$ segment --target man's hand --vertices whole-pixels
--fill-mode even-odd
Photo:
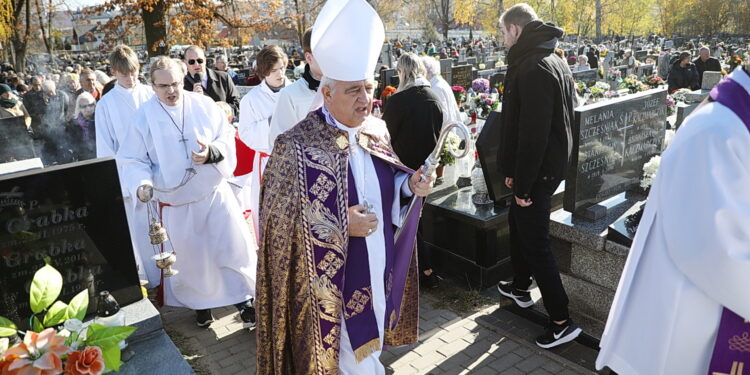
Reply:
[[[516,196],[514,197],[517,205],[523,208],[531,206],[533,203],[531,199],[530,198],[524,199],[523,199]]]
[[[513,178],[507,177],[505,179],[505,185],[510,189],[514,188],[513,187]]]
[[[366,208],[361,205],[357,205],[348,208],[349,228],[349,237],[366,237],[373,233],[377,228],[378,220],[375,214],[366,214]]]
[[[203,143],[199,140],[197,140],[197,142],[200,147],[200,151],[198,152],[192,151],[192,159],[194,163],[200,165],[200,164],[204,164],[208,158],[208,147]]]
[[[140,186],[139,186],[136,193],[139,200],[144,203],[150,201],[153,196],[153,187],[150,185],[142,185]]]
[[[202,83],[200,82],[196,82],[193,87],[193,92],[202,94],[204,90],[203,91]]]
[[[409,187],[412,192],[417,196],[421,197],[425,197],[429,195],[432,191],[433,185],[436,178],[436,174],[435,172],[430,176],[423,180],[422,181],[423,171],[420,167],[415,173],[410,176],[409,183]]]

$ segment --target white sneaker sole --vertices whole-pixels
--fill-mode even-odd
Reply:
[[[507,293],[505,292],[501,289],[499,284],[498,283],[497,288],[501,295],[502,295],[513,300],[516,304],[518,306],[522,308],[526,308],[530,307],[534,305],[534,301],[533,300],[527,301],[523,301],[519,300],[516,296],[511,293]]]
[[[543,344],[536,342],[537,346],[545,349],[549,349],[575,340],[582,332],[582,329],[579,327],[571,333],[549,344]]]
[[[256,323],[250,322],[243,322],[243,328],[246,329],[251,329],[255,327],[256,325]]]

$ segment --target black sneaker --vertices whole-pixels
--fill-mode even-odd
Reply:
[[[530,292],[519,291],[512,286],[512,282],[501,281],[497,286],[497,288],[501,295],[511,299],[521,308],[526,308],[530,307],[534,305],[534,301],[530,298]]]
[[[547,349],[552,348],[571,341],[578,337],[582,331],[582,329],[578,327],[569,318],[562,326],[551,322],[543,335],[536,338],[536,343],[539,347]]]
[[[255,309],[253,305],[253,299],[250,299],[246,304],[240,311],[240,316],[243,322],[243,328],[250,328],[255,327],[256,323],[256,313]]]
[[[211,309],[206,309],[202,310],[196,310],[196,323],[199,327],[203,327],[206,328],[210,326],[210,324],[214,322],[214,318],[212,315]]]
[[[442,278],[435,273],[435,271],[434,271],[428,276],[423,273],[421,273],[421,284],[422,288],[430,289],[434,289],[438,287],[442,279]]]

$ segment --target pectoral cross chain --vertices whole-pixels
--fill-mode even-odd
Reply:
[[[185,149],[186,156],[189,160],[189,155],[187,147],[188,138],[187,140],[184,136],[184,132],[179,135],[181,136],[179,140],[178,141],[183,144],[184,149]]]

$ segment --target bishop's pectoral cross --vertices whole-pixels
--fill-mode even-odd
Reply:
[[[363,204],[362,204],[364,208],[364,214],[374,214],[373,208],[375,208],[365,200],[364,200]]]
[[[184,150],[185,148],[186,158],[189,159],[190,159],[190,157],[187,146],[188,139],[187,139],[183,136],[185,135],[181,133],[180,136],[181,136],[179,140],[178,141],[183,144]]]

